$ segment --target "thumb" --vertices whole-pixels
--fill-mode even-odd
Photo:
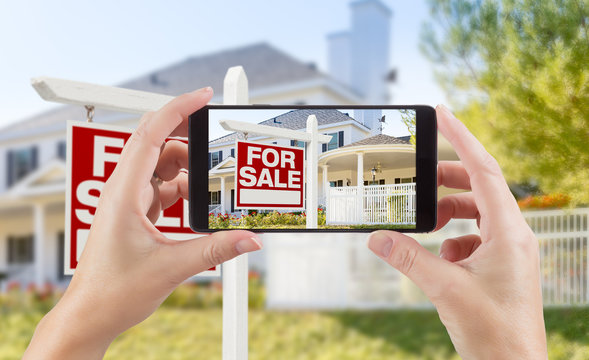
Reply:
[[[460,274],[461,270],[458,266],[436,256],[427,250],[412,238],[403,234],[392,231],[376,231],[369,236],[368,241],[368,247],[378,256],[405,275],[410,279],[433,301],[443,294],[450,281],[456,282]]]
[[[241,230],[215,232],[210,235],[184,241],[180,241],[169,248],[172,263],[177,267],[179,271],[178,275],[182,281],[196,274],[234,258],[239,255],[249,252],[258,250],[262,248],[262,243],[258,236],[252,232]]]

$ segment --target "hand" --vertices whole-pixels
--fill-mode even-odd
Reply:
[[[451,218],[477,219],[481,235],[467,235],[445,240],[440,248],[440,257],[433,255],[408,236],[392,231],[378,231],[370,235],[368,246],[377,255],[414,281],[424,292],[434,305],[458,353],[465,359],[481,358],[500,359],[547,359],[540,278],[538,241],[525,221],[502,175],[499,165],[468,130],[443,105],[436,108],[439,129],[453,146],[462,162],[440,162],[438,166],[438,185],[473,191],[446,196],[438,202],[438,229],[446,225]]]
[[[72,280],[62,299],[41,321],[25,354],[25,358],[86,358],[102,358],[108,346],[117,335],[148,317],[179,284],[191,276],[246,252],[261,249],[261,244],[255,234],[245,231],[216,232],[212,235],[184,241],[169,240],[153,226],[161,210],[173,205],[180,197],[188,198],[187,174],[179,170],[188,167],[188,152],[186,144],[176,141],[163,142],[169,136],[187,136],[187,116],[208,103],[212,96],[212,89],[206,88],[177,97],[157,112],[144,114],[139,126],[129,139],[122,152],[119,163],[103,188],[87,242]],[[153,178],[154,170],[164,182],[159,185]]]

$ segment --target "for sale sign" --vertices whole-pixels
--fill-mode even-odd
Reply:
[[[119,127],[101,124],[69,121],[67,131],[67,163],[66,192],[65,263],[64,273],[69,275],[73,274],[88,237],[100,194],[105,183],[112,173],[118,161],[124,145],[131,135],[131,130]],[[188,204],[186,200],[179,199],[175,204],[163,211],[155,225],[168,238],[176,240],[184,240],[194,238],[196,234],[189,228]],[[218,266],[198,275],[220,275],[220,268]]]
[[[296,209],[304,207],[304,149],[300,148],[274,145],[243,141],[236,141],[236,188],[235,207],[243,209]]]

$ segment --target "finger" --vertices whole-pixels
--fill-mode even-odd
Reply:
[[[115,171],[116,175],[121,177],[126,191],[130,194],[135,193],[136,189],[142,189],[150,181],[158,161],[161,147],[164,141],[178,126],[187,121],[188,116],[195,111],[206,105],[212,96],[212,91],[209,87],[185,94],[174,99],[156,112],[147,115],[130,137],[122,152],[119,162]]]
[[[468,130],[465,125],[455,118],[444,105],[439,105],[436,109],[439,130],[453,146],[463,165],[470,179],[470,183],[480,212],[482,216],[488,216],[492,222],[512,223],[514,213],[520,211],[504,179],[500,168],[497,162],[484,148],[480,143]]]
[[[168,181],[173,179],[177,176],[181,169],[188,169],[188,145],[180,141],[175,140],[171,140],[167,142],[160,156],[155,169],[155,173],[164,181]]]
[[[368,247],[378,256],[412,280],[433,301],[443,293],[448,281],[460,281],[460,277],[464,275],[463,269],[436,256],[424,248],[413,239],[403,234],[391,231],[376,231],[369,236]]]
[[[178,278],[175,280],[182,281],[194,275],[231,259],[239,255],[249,252],[258,250],[262,248],[262,242],[254,233],[243,230],[234,230],[217,232],[210,235],[190,240],[180,241],[167,248],[169,263]]]
[[[438,164],[437,180],[438,186],[442,185],[449,188],[471,190],[470,181],[468,174],[460,161],[439,161]]]
[[[440,257],[451,262],[456,262],[467,258],[479,247],[481,243],[481,239],[479,235],[472,234],[459,237],[446,239],[442,244],[440,248]]]
[[[166,181],[159,186],[159,197],[162,209],[166,209],[176,203],[178,199],[182,198],[184,199],[188,199],[188,174],[184,172],[180,172],[176,177],[170,181]]]
[[[462,219],[477,219],[477,224],[480,220],[480,215],[472,192],[467,192],[463,193],[460,193],[448,195],[439,200],[438,203],[436,231],[442,228],[453,218]]]
[[[143,206],[142,213],[145,213],[147,218],[149,219],[151,223],[155,224],[160,215],[162,208],[159,200],[160,194],[159,187],[154,178],[150,182],[150,186],[153,188],[152,197],[146,196],[143,199]]]

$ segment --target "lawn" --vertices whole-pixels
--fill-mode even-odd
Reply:
[[[249,312],[250,359],[416,359],[457,359],[450,341],[435,312],[431,311],[335,312],[278,312],[256,309]],[[106,359],[221,359],[221,308],[196,309],[166,306],[161,308],[149,319],[118,337],[106,354]],[[548,334],[550,359],[589,359],[589,309],[552,309],[545,312]],[[0,359],[19,359],[26,346],[35,326],[44,313],[40,310],[0,312]]]

